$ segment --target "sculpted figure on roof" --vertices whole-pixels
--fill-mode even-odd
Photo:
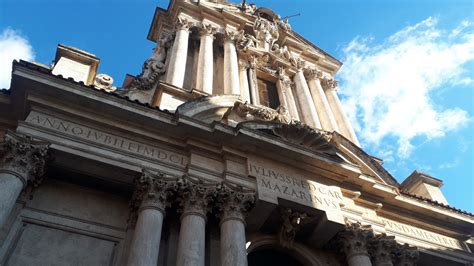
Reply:
[[[264,48],[265,50],[269,50],[278,39],[279,35],[278,29],[278,25],[275,23],[260,17],[258,17],[255,22],[253,27],[254,31],[256,37],[259,42],[259,48]]]

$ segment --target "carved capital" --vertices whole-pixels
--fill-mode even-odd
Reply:
[[[222,223],[228,220],[239,220],[245,224],[245,215],[247,211],[251,208],[255,201],[255,192],[251,191],[245,191],[240,187],[232,187],[226,184],[223,184],[218,187],[217,201],[217,205],[220,211],[221,224]]]
[[[412,266],[417,265],[417,262],[419,258],[419,253],[416,247],[411,247],[407,244],[403,244],[405,245],[398,245],[397,247],[396,258],[397,256],[397,261],[395,265],[404,266]]]
[[[279,240],[280,244],[284,247],[289,248],[293,247],[294,240],[296,235],[300,228],[303,222],[307,217],[306,213],[297,212],[289,208],[285,208],[280,210],[281,215],[283,222],[280,228],[279,233]]]
[[[229,41],[234,42],[239,39],[239,32],[227,29],[225,29],[224,36],[224,41]]]
[[[256,69],[258,62],[258,58],[256,56],[252,55],[249,58],[248,62],[249,64],[249,68],[254,69]]]
[[[239,60],[239,68],[242,70],[247,70],[250,66],[249,67],[249,62],[244,60]]]
[[[195,23],[190,22],[187,18],[179,17],[178,17],[176,22],[175,25],[175,29],[178,30],[184,30],[189,31],[190,29],[194,24]]]
[[[132,213],[133,211],[138,213],[142,210],[147,209],[155,209],[164,213],[165,209],[170,203],[170,198],[178,188],[177,178],[172,177],[160,172],[156,174],[144,170],[141,176],[135,179],[135,190],[130,204]]]
[[[376,235],[369,243],[369,252],[373,260],[375,265],[392,265],[393,256],[396,251],[397,245],[395,239],[394,241],[395,236],[388,236],[385,234]]]
[[[202,217],[206,220],[206,215],[209,210],[209,204],[216,195],[217,191],[216,189],[216,185],[210,184],[203,184],[196,181],[192,181],[186,177],[180,180],[180,187],[178,191],[178,196],[182,210],[182,217],[189,215],[197,215]]]
[[[304,72],[305,76],[308,81],[311,80],[321,79],[322,77],[322,72],[318,70],[314,69],[305,69]]]
[[[351,223],[346,226],[345,230],[338,234],[338,239],[341,250],[343,251],[348,259],[354,256],[359,255],[368,255],[367,247],[370,239],[374,236],[370,225],[362,225],[359,223]]]
[[[338,85],[338,82],[336,80],[332,79],[323,78],[321,81],[321,84],[324,90],[336,89]]]
[[[200,32],[201,36],[205,35],[213,37],[216,33],[217,32],[217,28],[210,24],[206,23],[202,23],[202,27],[200,28]]]
[[[306,62],[298,57],[290,57],[289,62],[290,60],[291,65],[298,69],[299,70],[303,70],[304,66],[305,68]]]
[[[0,172],[7,172],[19,177],[26,187],[28,180],[35,186],[41,183],[43,174],[44,174],[45,163],[48,157],[47,153],[49,147],[49,143],[41,141],[35,140],[30,137],[16,132],[8,131],[5,137],[4,142],[0,143]]]

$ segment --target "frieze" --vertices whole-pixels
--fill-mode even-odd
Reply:
[[[450,248],[464,250],[464,249],[461,245],[459,240],[436,233],[427,230],[421,229],[415,226],[410,225],[394,221],[390,219],[384,218],[380,218],[385,225],[387,233],[392,232],[400,234],[405,235],[411,238],[414,238]]]
[[[104,132],[96,129],[64,120],[47,115],[32,111],[27,118],[25,122],[50,130],[101,145],[146,157],[152,159],[175,165],[182,167],[186,166],[188,162],[188,158],[180,154],[173,152],[147,144],[132,140],[109,133]]]
[[[249,174],[256,177],[259,199],[272,202],[277,204],[278,198],[289,200],[321,210],[340,210],[340,206],[343,202],[344,199],[340,188],[335,186],[328,186],[297,175],[291,170],[291,174],[283,172],[279,170],[259,165],[253,163],[249,163]]]

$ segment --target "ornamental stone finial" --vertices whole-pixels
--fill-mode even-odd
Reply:
[[[255,201],[255,192],[247,191],[240,187],[234,187],[225,183],[218,186],[217,199],[217,203],[218,207],[221,212],[220,216],[221,218],[221,224],[227,220],[239,220],[245,224],[245,215],[247,211],[251,208]]]
[[[182,17],[178,17],[175,24],[176,30],[184,30],[189,31],[192,26],[194,25],[194,23],[189,21],[187,18]]]
[[[18,177],[26,187],[28,180],[34,185],[38,185],[42,181],[42,177],[44,173],[45,165],[48,155],[49,143],[42,141],[35,140],[28,136],[12,131],[8,131],[6,135],[3,143],[0,143],[0,172],[8,172]]]
[[[363,225],[358,222],[356,223],[351,223],[346,226],[345,230],[339,233],[338,238],[340,246],[348,259],[354,256],[359,255],[368,255],[367,247],[369,240],[373,237],[373,233],[372,229],[370,225]]]
[[[385,266],[389,266],[393,265],[392,260],[394,256],[393,256],[396,251],[397,244],[394,236],[388,236],[385,234],[376,235],[369,243],[369,253],[370,253],[375,265]]]
[[[192,180],[187,177],[183,177],[179,182],[178,197],[180,201],[180,206],[182,207],[183,217],[189,214],[193,214],[201,216],[206,220],[206,215],[209,210],[209,204],[217,194],[216,185],[214,184],[204,184],[201,182]]]
[[[140,212],[140,210],[149,208],[158,210],[164,213],[165,208],[170,205],[170,197],[178,190],[178,179],[160,172],[156,174],[148,171],[144,170],[141,176],[135,179],[135,190],[130,205],[132,212]]]

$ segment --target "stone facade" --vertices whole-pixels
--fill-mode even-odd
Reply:
[[[23,61],[13,63],[11,89],[0,94],[0,265],[6,265],[281,265],[469,265],[474,263],[472,231],[474,227],[474,215],[448,206],[440,189],[442,181],[416,171],[401,185],[384,169],[380,160],[369,155],[362,149],[339,101],[335,76],[341,63],[293,31],[289,23],[269,9],[220,1],[184,1],[171,1],[167,10],[157,9],[148,38],[158,44],[144,64],[140,74],[132,77],[118,90],[111,76],[97,73],[99,59],[92,54],[64,45],[59,46],[55,65],[51,68]],[[80,67],[80,79],[74,79],[74,66]]]

